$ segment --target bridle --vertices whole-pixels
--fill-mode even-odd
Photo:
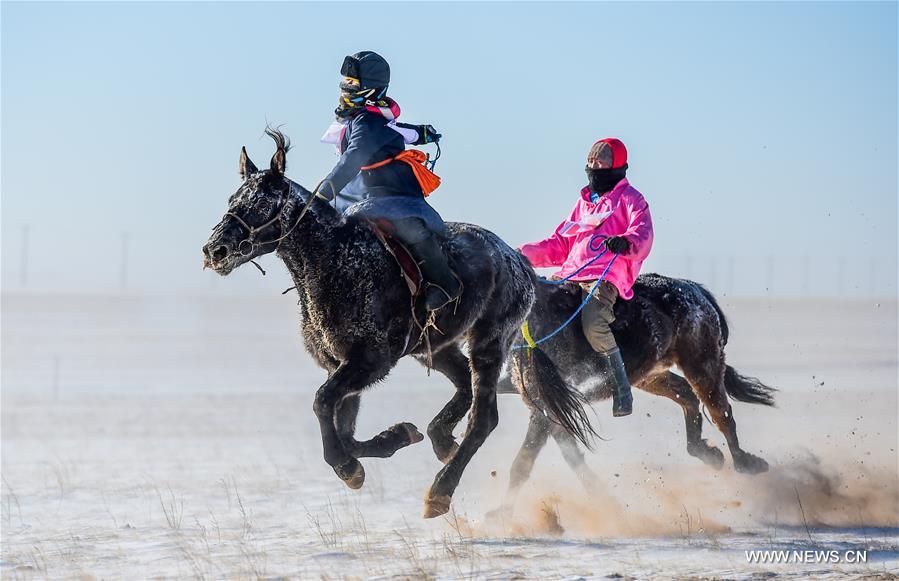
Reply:
[[[277,243],[275,250],[279,249],[281,241],[290,235],[298,225],[309,209],[311,205],[311,201],[307,202],[297,218],[288,230],[278,237],[264,242],[257,242],[255,239],[258,234],[281,220],[292,199],[290,195],[292,188],[289,183],[286,198],[283,202],[279,199],[280,206],[274,217],[262,224],[257,226],[251,226],[242,218],[238,215],[230,211],[225,212],[225,217],[229,216],[233,218],[249,232],[248,237],[239,243],[237,250],[242,256],[251,256],[255,251],[257,247],[264,246],[270,244]],[[245,251],[244,243],[248,243],[248,247]],[[286,196],[282,194],[282,199]]]

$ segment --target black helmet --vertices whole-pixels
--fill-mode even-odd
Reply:
[[[385,59],[373,51],[362,51],[346,57],[340,70],[343,76],[358,79],[362,90],[388,87],[390,80],[390,67]]]

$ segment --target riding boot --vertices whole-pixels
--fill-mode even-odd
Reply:
[[[434,236],[429,236],[425,239],[410,245],[410,249],[419,265],[426,282],[426,294],[425,303],[427,310],[434,311],[457,299],[461,292],[461,282],[449,266],[447,259],[441,247]]]
[[[584,294],[592,293],[594,298],[588,301],[581,313],[582,329],[587,340],[591,346],[603,360],[607,369],[606,382],[613,396],[613,415],[619,417],[631,414],[633,399],[625,368],[613,333],[610,326],[615,321],[614,306],[619,292],[611,283],[603,282],[595,289],[594,283],[584,284]]]
[[[618,417],[630,415],[632,412],[632,404],[633,402],[632,391],[619,349],[616,348],[612,351],[604,354],[608,365],[609,381],[613,399],[613,416]]]

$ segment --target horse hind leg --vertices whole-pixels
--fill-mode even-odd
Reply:
[[[669,398],[681,407],[684,414],[687,445],[687,450],[690,455],[699,459],[707,465],[717,470],[722,468],[724,463],[724,456],[720,449],[708,443],[706,439],[702,438],[703,419],[700,407],[700,402],[686,379],[670,371],[665,371],[637,384],[636,387],[648,393]]]
[[[498,423],[498,413],[496,395],[496,387],[505,357],[513,336],[513,332],[500,333],[496,330],[494,322],[482,322],[470,332],[470,362],[473,390],[472,405],[469,417],[469,423],[459,448],[449,461],[437,475],[425,499],[424,518],[432,518],[448,512],[452,496],[468,463]]]
[[[457,345],[449,345],[432,356],[431,367],[446,376],[453,384],[456,390],[451,399],[432,420],[429,424],[427,432],[436,456],[444,464],[448,463],[459,448],[453,436],[453,430],[471,406],[472,400],[472,383],[471,370],[468,358],[464,354]],[[426,358],[417,358],[422,364],[426,364]]]
[[[704,361],[680,360],[678,363],[697,396],[706,407],[712,420],[724,436],[728,444],[736,470],[743,473],[757,474],[768,470],[768,463],[763,459],[743,450],[740,446],[732,410],[724,385],[725,366],[723,352],[719,351],[720,355],[712,360],[705,359]]]
[[[355,439],[356,420],[360,404],[360,394],[352,394],[345,397],[340,403],[335,414],[335,425],[339,436],[345,447],[352,457],[357,458],[369,457],[384,458],[390,457],[399,450],[415,443],[422,441],[423,437],[414,424],[407,422],[401,422],[385,430],[368,440],[359,441]]]

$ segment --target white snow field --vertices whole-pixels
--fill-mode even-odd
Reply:
[[[743,446],[771,462],[771,472],[756,477],[734,474],[730,461],[717,473],[686,454],[682,412],[672,402],[637,391],[633,417],[612,419],[609,401],[595,405],[601,440],[588,462],[603,478],[605,492],[588,497],[552,443],[545,449],[511,519],[490,522],[484,515],[501,501],[511,461],[524,435],[526,409],[517,396],[500,396],[500,425],[471,463],[458,489],[450,517],[422,520],[422,498],[440,466],[426,440],[385,460],[364,459],[368,479],[361,491],[348,491],[324,462],[311,396],[324,377],[301,348],[294,296],[180,297],[4,293],[2,301],[2,579],[504,578],[795,578],[847,578],[895,579],[899,572],[896,301],[737,301],[719,297],[732,322],[728,361],[744,374],[756,375],[780,389],[777,409],[734,403],[734,412]],[[453,392],[447,380],[404,361],[388,379],[364,395],[358,434],[367,437],[399,421],[413,421],[421,430]],[[750,563],[746,551],[781,550],[782,563]],[[726,452],[720,433],[707,422],[703,434]]]

